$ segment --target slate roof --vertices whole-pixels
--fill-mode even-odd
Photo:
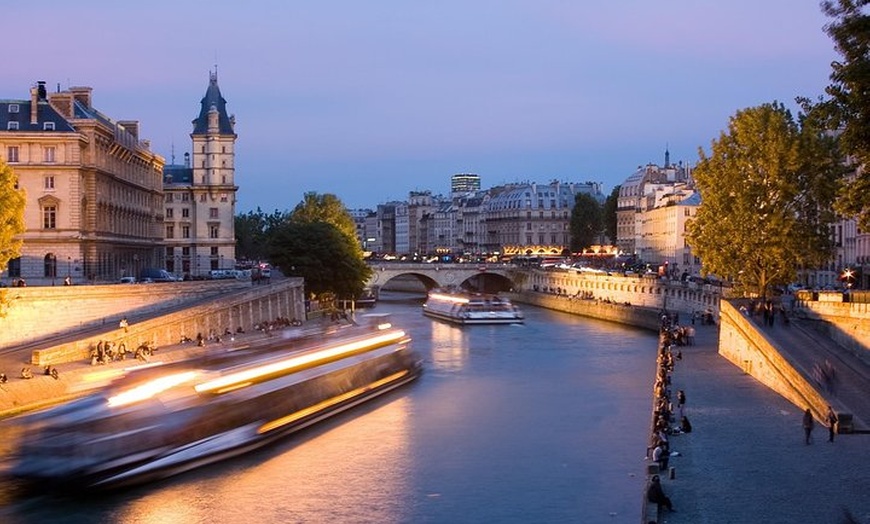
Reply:
[[[194,126],[193,135],[202,135],[207,134],[208,128],[208,114],[212,107],[216,108],[219,114],[219,133],[223,135],[233,135],[234,131],[232,123],[226,109],[226,101],[221,95],[217,79],[217,72],[210,73],[210,81],[205,95],[201,101],[201,110],[199,115],[193,122]]]
[[[0,131],[19,132],[76,132],[70,123],[50,106],[47,101],[40,101],[37,106],[37,124],[31,124],[31,100],[0,100]],[[56,125],[54,130],[44,130],[44,122],[52,122]],[[9,121],[18,121],[18,130],[9,130]],[[10,113],[10,106],[18,105],[18,113]]]
[[[171,164],[173,165],[165,165],[163,172],[165,186],[182,185],[193,185],[193,168],[183,166],[185,165]]]

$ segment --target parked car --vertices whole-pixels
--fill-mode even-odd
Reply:
[[[120,284],[135,284],[136,282],[136,278],[132,276],[123,276],[119,281]]]
[[[158,268],[145,268],[140,271],[139,278],[139,282],[175,282],[177,279],[166,270]]]

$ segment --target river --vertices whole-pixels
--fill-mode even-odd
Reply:
[[[424,362],[425,373],[416,383],[284,440],[279,445],[154,484],[116,493],[74,498],[50,494],[20,498],[7,483],[0,488],[0,520],[6,524],[38,522],[168,524],[209,523],[523,523],[599,522],[636,524],[640,517],[657,339],[654,333],[525,306],[525,325],[457,327],[421,316],[422,295],[385,292],[372,313],[392,313],[394,323],[408,329]]]

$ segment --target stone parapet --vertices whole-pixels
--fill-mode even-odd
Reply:
[[[840,297],[840,301],[822,300],[822,294],[805,293],[798,293],[794,305],[794,313],[802,318],[811,321],[814,328],[839,344],[854,352],[866,360],[870,360],[870,303],[842,302],[843,293],[835,293]]]
[[[118,347],[122,342],[130,352],[146,342],[158,347],[176,344],[184,337],[194,339],[201,333],[205,338],[214,335],[222,336],[227,329],[234,333],[240,328],[245,332],[251,332],[257,324],[273,321],[278,318],[305,320],[304,292],[302,279],[293,278],[262,286],[248,286],[233,290],[227,289],[225,294],[187,308],[152,317],[140,322],[131,322],[127,329],[122,329],[113,324],[107,330],[81,337],[72,337],[61,342],[49,344],[33,351],[31,361],[32,365],[40,367],[88,359],[91,352],[100,341],[113,343]]]
[[[149,316],[158,311],[174,308],[238,290],[252,287],[250,281],[218,280],[188,282],[127,285],[103,285],[5,288],[0,291],[5,298],[0,309],[0,349],[31,344],[72,331],[116,325],[122,316]]]
[[[662,323],[659,310],[596,300],[577,299],[566,296],[532,292],[524,292],[522,293],[502,293],[514,301],[548,309],[579,315],[657,331]]]
[[[816,420],[823,420],[827,411],[828,403],[816,389],[784,354],[779,351],[764,334],[753,325],[750,320],[728,301],[722,301],[720,306],[721,316],[718,350],[719,354],[750,375],[797,406],[810,407]]]

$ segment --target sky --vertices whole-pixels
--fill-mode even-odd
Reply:
[[[93,106],[115,120],[140,120],[140,133],[166,161],[180,163],[191,147],[190,132],[214,69],[229,113],[236,116],[236,183],[239,187],[237,212],[290,210],[310,191],[336,194],[349,209],[370,208],[424,189],[447,196],[451,174],[478,173],[484,188],[512,182],[600,182],[606,194],[643,164],[663,164],[665,148],[673,161],[693,165],[727,127],[729,118],[742,109],[778,100],[796,111],[795,96],[823,96],[836,55],[818,0],[444,0],[433,2],[406,0],[250,0],[151,0],[143,2],[43,0],[38,2],[3,1],[4,65],[0,74],[0,99],[28,99],[30,86],[43,79],[51,91],[76,86],[93,87]]]

